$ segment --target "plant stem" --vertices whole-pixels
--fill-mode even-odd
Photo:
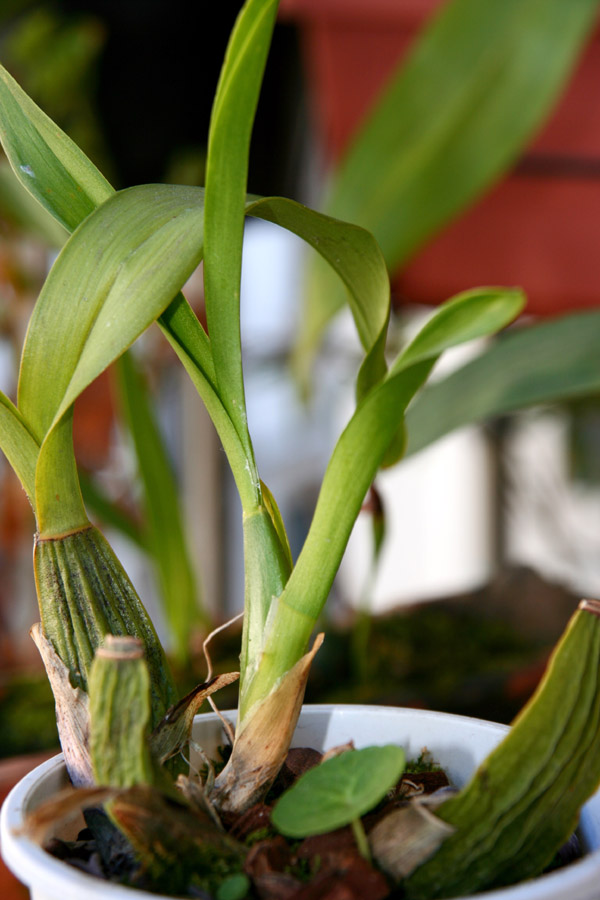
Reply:
[[[357,817],[357,819],[352,820],[350,824],[361,856],[369,862],[371,861],[371,853],[367,837],[361,819]]]
[[[72,427],[73,419],[73,406],[69,411],[48,435],[42,444],[37,462],[35,482],[36,492],[36,516],[39,535],[43,539],[61,536],[89,526],[89,522],[82,499],[73,447]]]

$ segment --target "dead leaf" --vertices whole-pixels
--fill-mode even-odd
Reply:
[[[68,773],[74,787],[88,787],[94,785],[94,779],[89,747],[90,721],[88,695],[82,689],[71,686],[69,671],[44,633],[41,623],[35,623],[30,633],[41,655],[54,696],[58,731]]]
[[[323,634],[318,634],[312,647],[282,679],[278,687],[250,710],[241,733],[237,733],[231,757],[216,781],[212,799],[218,809],[230,813],[241,813],[260,800],[268,790],[284,762],[300,711],[309,670],[313,659],[323,641]]]

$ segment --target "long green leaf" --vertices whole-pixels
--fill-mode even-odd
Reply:
[[[84,472],[80,472],[80,482],[82,494],[85,505],[95,516],[97,521],[101,522],[103,526],[108,526],[124,535],[134,544],[145,552],[149,552],[148,543],[146,537],[141,531],[139,521],[135,516],[114,503],[96,485],[92,477]]]
[[[424,382],[439,355],[447,349],[464,341],[490,334],[505,326],[522,310],[524,299],[520,291],[490,289],[458,296],[441,307],[394,364],[385,380],[373,389],[359,405],[336,445],[325,474],[311,526],[303,548],[279,602],[268,638],[260,670],[248,694],[246,710],[269,692],[273,685],[302,655],[316,620],[325,602],[364,498],[409,402]]]
[[[140,186],[112,196],[83,222],[63,248],[44,286],[33,314],[23,352],[19,385],[19,405],[23,415],[42,444],[38,465],[36,502],[41,532],[69,527],[64,497],[78,494],[75,469],[69,457],[68,437],[61,427],[61,441],[51,433],[85,387],[112,362],[159,316],[197,265],[202,256],[202,189],[185,189],[162,186]],[[67,469],[72,470],[71,491],[55,489],[51,473],[66,479]],[[53,372],[54,378],[47,379],[48,370]]]
[[[70,232],[91,212],[114,192],[111,186],[75,143],[31,100],[4,68],[0,66],[0,140],[17,178],[48,212]]]
[[[249,148],[252,126],[279,0],[248,0],[242,9],[231,36],[219,82],[211,116],[206,173],[205,254],[204,282],[208,326],[220,395],[250,459],[253,453],[247,428],[241,357],[241,341],[239,327],[239,302],[244,216]]]
[[[190,628],[203,622],[198,603],[198,587],[189,555],[184,526],[178,501],[178,491],[170,462],[166,455],[164,444],[149,402],[148,390],[131,354],[124,354],[117,363],[116,372],[122,411],[134,444],[143,490],[143,500],[147,541],[157,568],[165,605],[165,612],[174,640],[174,652],[181,662],[189,655]]]
[[[39,450],[39,444],[31,433],[24,419],[11,401],[0,391],[0,448],[7,458],[18,477],[35,511],[35,471]]]
[[[19,383],[19,408],[40,439],[100,372],[123,352],[162,312],[202,258],[203,205],[201,189],[184,189],[158,185],[131,188],[113,195],[85,220],[65,245],[49,275],[34,310],[23,351]]]
[[[30,99],[5,70],[0,67],[0,137],[12,167],[22,186],[57,220],[71,230],[79,225],[95,205],[99,205],[114,193],[101,174],[68,137]],[[216,391],[215,375],[210,346],[206,333],[180,293],[173,301],[168,321],[161,324],[168,337],[187,360],[195,382],[219,430],[233,464],[243,502],[252,506],[256,500],[258,477],[252,479],[246,467],[246,458],[243,452],[237,466],[235,461],[241,454],[235,450],[239,440],[232,437],[227,414]],[[28,166],[32,153],[46,162],[35,170],[36,177],[32,179]],[[193,332],[193,348],[187,356],[181,345],[182,337],[190,339]],[[27,135],[27,143],[22,140],[22,135]],[[174,333],[183,326],[181,334]],[[65,208],[64,196],[68,201]]]
[[[600,392],[600,371],[598,365],[598,348],[600,344],[600,312],[593,311],[571,314],[551,321],[525,326],[500,336],[484,353],[441,381],[427,387],[415,400],[407,414],[406,421],[408,439],[407,456],[417,452],[458,427],[484,421],[528,407],[570,399]]]
[[[491,0],[450,0],[425,31],[357,135],[334,177],[325,212],[363,226],[375,234],[391,271],[399,267],[433,235],[471,203],[509,167],[553,106],[596,19],[599,0]],[[298,371],[304,374],[324,328],[345,300],[324,266],[316,265],[309,290],[296,361]]]
[[[363,228],[318,213],[293,201],[280,198],[261,198],[247,206],[247,213],[275,223],[298,235],[314,248],[336,274],[346,289],[348,302],[353,315],[361,342],[367,354],[359,374],[357,394],[359,399],[386,374],[386,367],[384,351],[390,308],[390,286],[384,259],[374,237]]]

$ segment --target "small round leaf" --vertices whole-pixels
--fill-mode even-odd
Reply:
[[[216,900],[243,900],[247,895],[250,885],[248,877],[242,873],[237,873],[228,877],[219,885],[216,895]]]
[[[373,808],[397,782],[405,766],[405,755],[402,749],[393,744],[346,752],[327,761],[306,772],[278,801],[272,812],[272,822],[279,831],[288,836],[298,838],[327,832],[348,824]]]

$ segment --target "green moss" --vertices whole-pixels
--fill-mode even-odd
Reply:
[[[0,720],[2,724],[2,740],[0,744],[0,757],[4,758],[58,748],[58,739],[53,696],[45,674],[35,675],[14,676],[0,683]]]

